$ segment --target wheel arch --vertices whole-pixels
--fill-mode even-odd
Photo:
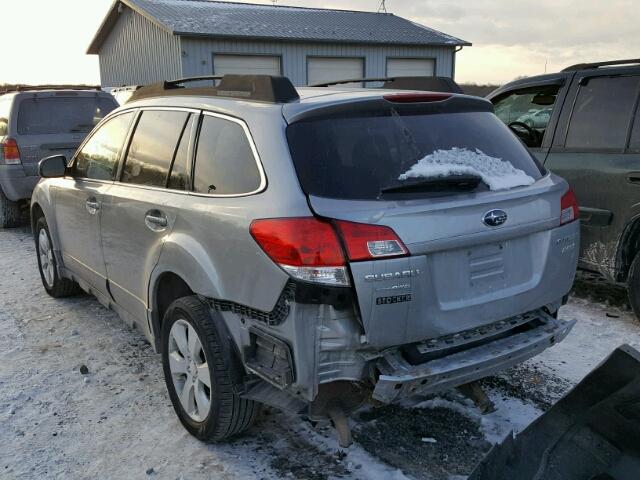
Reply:
[[[180,275],[172,271],[167,270],[159,274],[154,280],[150,292],[151,320],[152,328],[154,335],[154,346],[157,352],[161,352],[161,336],[162,322],[165,314],[169,306],[176,300],[183,297],[193,295],[194,291],[185,279]]]
[[[35,233],[36,220],[42,216],[46,217],[44,211],[37,201],[31,204],[30,209],[30,222],[31,228],[33,233]]]
[[[34,195],[34,199],[31,203],[30,207],[30,224],[33,236],[35,233],[37,220],[42,217],[45,219],[48,228],[53,250],[56,260],[58,274],[61,278],[65,277],[64,270],[65,272],[63,258],[61,251],[57,225],[51,221],[51,215],[47,215],[46,206],[42,201],[37,200]]]

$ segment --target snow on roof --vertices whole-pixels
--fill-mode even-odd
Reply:
[[[119,5],[123,3],[174,35],[298,41],[315,41],[375,44],[426,45],[458,46],[471,44],[465,41],[392,14],[357,11],[263,5],[204,0],[116,0],[89,47],[88,53],[97,54],[102,43],[107,37],[117,18]]]

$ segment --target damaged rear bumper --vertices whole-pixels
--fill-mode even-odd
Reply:
[[[576,320],[568,321],[557,320],[543,311],[539,310],[526,315],[537,325],[531,329],[489,342],[416,365],[409,364],[399,349],[387,353],[376,362],[380,374],[373,393],[373,398],[384,403],[390,403],[396,400],[418,394],[434,394],[493,374],[520,363],[540,353],[549,347],[563,340],[574,326]]]

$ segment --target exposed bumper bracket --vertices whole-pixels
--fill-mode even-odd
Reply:
[[[433,394],[468,383],[493,374],[520,363],[536,355],[565,338],[575,324],[575,320],[565,321],[555,319],[543,311],[538,309],[533,316],[542,324],[522,333],[518,333],[417,365],[410,365],[399,350],[387,352],[377,363],[380,374],[373,393],[373,398],[384,403],[390,403],[398,399],[418,394]]]

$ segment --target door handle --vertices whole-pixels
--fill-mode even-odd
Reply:
[[[100,204],[95,197],[91,197],[86,200],[86,201],[85,205],[88,212],[92,215],[96,214],[97,212],[100,208]]]
[[[627,174],[627,179],[630,183],[639,184],[640,182],[640,172],[631,172]]]
[[[166,229],[168,225],[168,221],[167,218],[163,212],[156,210],[149,210],[145,215],[145,224],[150,230],[155,231],[162,231]]]

